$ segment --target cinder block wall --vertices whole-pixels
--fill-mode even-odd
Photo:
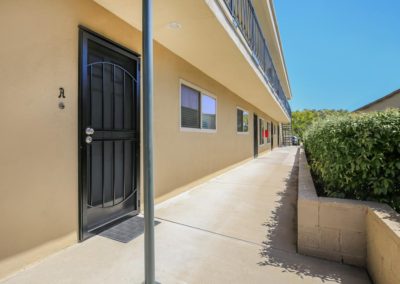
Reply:
[[[380,205],[368,208],[366,223],[367,237],[367,268],[370,275],[375,283],[385,283],[396,284],[400,283],[400,221],[399,214],[397,214],[386,205]]]
[[[298,214],[298,249],[299,253],[359,266],[366,266],[366,233],[365,218],[367,209],[363,202],[349,200],[329,198],[319,198],[316,193],[303,148],[301,149],[299,173]]]
[[[298,205],[298,252],[302,254],[326,259],[367,268],[370,275],[375,283],[400,284],[400,215],[387,205],[371,202],[320,197],[317,196],[305,154],[301,148],[299,162]]]

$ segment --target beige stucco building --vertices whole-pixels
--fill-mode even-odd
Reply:
[[[396,90],[389,94],[357,109],[353,112],[364,112],[381,111],[385,110],[389,108],[400,108],[400,89]]]
[[[140,128],[141,107],[140,68],[142,48],[141,37],[141,0],[42,0],[38,1],[4,0],[0,2],[0,32],[3,36],[0,52],[1,127],[2,137],[0,144],[0,213],[2,232],[0,236],[0,278],[41,258],[76,242],[85,240],[106,224],[126,215],[140,213],[141,142]],[[155,193],[158,201],[169,197],[202,180],[281,144],[281,124],[290,122],[290,108],[287,101],[292,97],[272,1],[240,1],[247,4],[242,6],[231,0],[154,0],[154,7],[154,81],[154,132]]]

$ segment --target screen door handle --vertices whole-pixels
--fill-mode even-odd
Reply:
[[[95,132],[93,128],[89,127],[88,126],[85,130],[86,135],[93,135]]]

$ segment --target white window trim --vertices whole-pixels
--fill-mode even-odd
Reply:
[[[249,133],[250,125],[250,121],[248,127],[247,131],[243,131],[241,132],[237,131],[237,124],[236,127],[236,133],[240,135],[248,135]],[[248,121],[250,118],[250,112],[246,110],[245,109],[238,106],[236,106],[236,110],[238,109],[248,113]],[[236,112],[236,125],[237,123],[237,110]]]
[[[264,139],[263,138],[263,142],[261,145],[259,142],[261,137],[259,136],[264,135],[259,131],[260,129],[260,120],[263,121],[264,127],[264,132],[265,130],[265,119],[260,117],[258,117],[258,121],[259,120],[257,125],[258,127],[258,146],[262,146],[266,144],[265,139],[265,137],[263,137]]]
[[[194,132],[213,133],[217,133],[218,125],[218,100],[216,96],[209,92],[194,84],[183,79],[179,79],[179,123],[180,131],[185,132]],[[214,129],[205,129],[201,128],[202,127],[202,115],[201,110],[200,112],[200,128],[197,128],[182,127],[181,106],[182,108],[182,99],[181,86],[185,85],[196,90],[200,92],[200,104],[201,104],[201,99],[203,95],[205,95],[215,99],[215,124],[216,128]],[[202,109],[200,105],[200,110]]]

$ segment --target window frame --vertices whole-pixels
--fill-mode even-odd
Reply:
[[[250,131],[250,112],[245,109],[238,106],[236,106],[236,133],[240,135],[248,135]],[[248,124],[247,131],[243,131],[241,132],[237,130],[237,110],[240,110],[247,113],[248,117]],[[242,122],[243,124],[243,119]]]
[[[180,131],[185,132],[196,132],[213,133],[217,133],[218,125],[218,118],[217,120],[218,112],[218,100],[216,96],[200,87],[194,84],[183,79],[179,79],[179,123]],[[182,97],[181,86],[184,85],[197,91],[201,94],[199,99],[200,103],[199,107],[200,117],[200,128],[198,128],[182,127]],[[202,128],[203,117],[202,112],[202,98],[204,95],[213,98],[215,101],[215,129],[212,129]]]

